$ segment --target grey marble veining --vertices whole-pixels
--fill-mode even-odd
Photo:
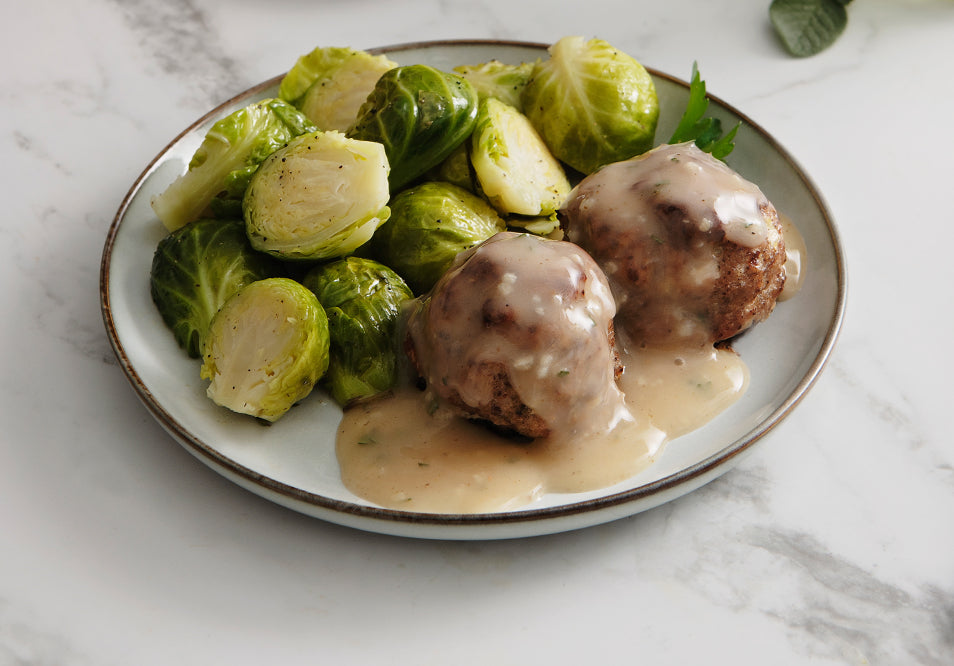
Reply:
[[[163,73],[182,83],[183,99],[190,104],[210,107],[241,91],[248,84],[235,61],[223,52],[214,20],[199,3],[189,0],[176,0],[160,3],[149,0],[114,0],[115,5],[148,59]]]
[[[946,57],[954,43],[954,5],[948,0],[851,2],[848,29],[832,49],[807,61],[782,55],[767,23],[766,2],[640,3],[594,0],[582,10],[556,11],[552,3],[444,0],[252,3],[247,0],[87,0],[3,6],[1,121],[4,188],[0,339],[4,342],[0,411],[0,666],[311,663],[364,664],[691,663],[943,666],[954,663],[954,450],[949,425],[952,311],[947,286],[954,282],[949,252],[954,236],[947,217],[954,138],[947,123],[954,92]],[[463,36],[549,42],[568,34],[598,35],[683,79],[697,59],[713,93],[742,108],[783,143],[812,176],[832,207],[849,259],[849,309],[836,353],[813,391],[735,469],[687,496],[640,515],[576,532],[513,541],[462,543],[389,538],[323,523],[268,503],[213,473],[178,446],[140,404],[111,351],[98,305],[99,264],[107,230],[131,182],[171,138],[208,109],[287,67],[318,43],[364,47]]]

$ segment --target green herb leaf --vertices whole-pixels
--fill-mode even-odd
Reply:
[[[724,136],[720,119],[705,116],[709,102],[707,96],[705,83],[701,78],[696,61],[693,62],[690,84],[689,97],[685,111],[668,143],[673,144],[693,141],[702,150],[723,161],[734,148],[734,138],[741,124],[737,124]]]
[[[789,53],[797,57],[805,57],[817,54],[832,45],[845,29],[847,22],[847,13],[845,6],[852,0],[772,0],[769,10],[770,19],[783,45]]]

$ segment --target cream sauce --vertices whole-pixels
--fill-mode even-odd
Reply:
[[[567,239],[580,245],[596,259],[612,285],[618,311],[617,328],[646,343],[657,345],[679,340],[698,343],[730,337],[748,325],[742,318],[724,317],[723,305],[738,299],[752,300],[745,268],[770,262],[764,289],[781,289],[781,242],[775,210],[760,188],[693,144],[663,145],[637,157],[606,166],[582,180],[572,191],[560,213]],[[749,304],[739,301],[737,311],[743,311]]]
[[[469,514],[510,510],[529,505],[546,494],[592,491],[624,481],[649,466],[672,440],[698,429],[730,407],[747,391],[750,372],[741,358],[731,350],[691,344],[673,348],[631,347],[617,341],[624,372],[614,383],[606,359],[606,324],[615,314],[605,283],[594,274],[588,260],[555,246],[514,247],[512,234],[505,253],[503,244],[493,262],[501,271],[488,280],[491,290],[477,313],[458,306],[469,300],[450,296],[448,303],[430,303],[431,315],[442,326],[438,334],[424,335],[427,327],[418,320],[416,333],[428,348],[443,350],[428,382],[432,387],[454,385],[458,393],[478,403],[488,400],[489,387],[473,376],[457,376],[487,360],[506,364],[524,401],[555,424],[551,436],[519,442],[457,415],[431,390],[423,392],[409,386],[398,389],[394,395],[347,409],[339,427],[336,448],[343,484],[356,495],[383,507],[410,511]],[[739,244],[755,242],[749,221],[758,218],[755,231],[765,227],[758,190],[740,196],[731,175],[719,173],[711,190],[736,191],[731,198],[699,203],[714,208],[718,214],[692,215],[703,224],[719,224]],[[805,242],[789,218],[779,216],[787,252],[785,299],[795,294],[804,280]],[[536,340],[473,334],[483,328],[479,317],[501,318],[503,313],[524,323]],[[705,262],[689,263],[689,279],[704,283],[713,279]],[[577,329],[582,333],[562,346],[566,332]],[[554,272],[539,271],[541,265],[561,267]],[[616,188],[617,179],[608,179],[603,187]],[[495,252],[495,243],[488,243],[481,250]],[[566,378],[563,388],[553,376]]]
[[[740,357],[731,351],[708,348],[676,350],[637,350],[621,352],[626,370],[619,382],[632,417],[621,420],[611,431],[586,435],[553,436],[525,443],[514,441],[454,415],[428,394],[409,387],[398,390],[395,395],[347,410],[338,430],[337,452],[343,483],[358,496],[384,507],[413,511],[451,513],[477,513],[514,509],[531,503],[546,493],[580,492],[606,487],[627,479],[651,464],[668,441],[702,426],[735,402],[748,387],[748,369]]]
[[[759,188],[723,163],[697,148],[693,143],[660,146],[637,157],[605,166],[577,186],[567,199],[569,206],[578,206],[580,218],[588,221],[596,219],[602,224],[628,234],[636,230],[645,236],[666,239],[671,233],[672,221],[660,216],[661,209],[674,214],[677,210],[681,215],[683,224],[694,227],[701,233],[711,233],[721,228],[728,241],[744,247],[758,247],[768,240],[770,226],[764,211],[771,204]],[[572,230],[570,241],[576,232]]]
[[[459,399],[468,406],[487,405],[494,401],[498,386],[491,371],[493,367],[504,367],[514,390],[552,432],[584,433],[611,426],[625,409],[614,380],[614,366],[609,331],[616,310],[610,287],[595,261],[576,245],[513,232],[501,232],[467,253],[463,253],[409,318],[408,329],[421,375],[442,399]]]
[[[781,302],[792,298],[801,288],[804,280],[807,256],[807,247],[804,239],[798,229],[789,217],[779,211],[779,220],[786,251],[786,261],[785,266],[786,280],[783,288],[777,300]]]

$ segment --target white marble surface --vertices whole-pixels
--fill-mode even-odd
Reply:
[[[851,4],[848,30],[832,49],[807,61],[790,58],[779,49],[767,24],[767,0],[642,2],[591,0],[572,10],[546,2],[450,0],[316,2],[223,0],[51,0],[29,4],[4,2],[2,53],[3,260],[0,264],[3,355],[0,469],[0,665],[340,664],[707,663],[762,664],[950,664],[954,662],[954,449],[947,419],[952,401],[952,214],[954,4],[949,0],[869,0]],[[364,47],[441,38],[499,38],[549,42],[569,33],[603,37],[653,67],[684,77],[697,59],[712,92],[741,109],[779,138],[812,176],[830,204],[849,258],[849,311],[834,357],[810,395],[737,469],[691,495],[635,517],[572,533],[503,542],[454,543],[393,538],[337,527],[285,510],[238,488],[203,466],[164,433],[136,398],[110,351],[98,306],[98,271],[105,234],[122,197],[140,170],[173,136],[211,106],[284,69],[316,44]]]

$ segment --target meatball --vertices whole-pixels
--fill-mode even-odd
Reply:
[[[474,248],[460,254],[453,265],[409,315],[406,345],[409,357],[430,391],[465,417],[489,422],[501,429],[532,438],[546,437],[557,431],[572,432],[590,427],[595,419],[612,420],[618,409],[626,409],[615,381],[623,370],[615,346],[613,323],[616,308],[606,278],[592,258],[574,244],[515,232],[501,232]]]
[[[559,213],[566,238],[587,250],[603,269],[612,286],[618,309],[616,324],[620,333],[643,345],[707,344],[729,339],[771,314],[784,283],[786,253],[776,210],[760,189],[717,159],[690,143],[661,146],[640,156],[606,166],[577,184]]]

